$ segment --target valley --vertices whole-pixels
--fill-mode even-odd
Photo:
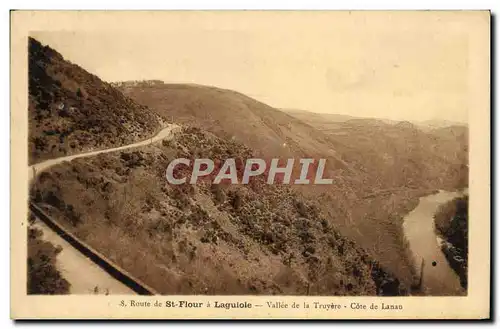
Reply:
[[[403,218],[418,205],[419,198],[439,190],[453,191],[468,185],[468,131],[466,126],[452,126],[423,129],[412,123],[338,116],[334,118],[279,110],[235,91],[192,84],[166,84],[161,81],[107,83],[64,60],[60,54],[32,39],[30,43],[30,64],[44,69],[30,71],[30,188],[30,199],[77,237],[162,294],[259,295],[408,295],[418,273],[403,228]],[[324,177],[332,178],[332,185],[300,185],[268,184],[264,175],[250,177],[248,184],[215,184],[213,179],[201,179],[195,184],[169,184],[164,175],[170,161],[178,158],[190,159],[190,164],[177,171],[189,176],[195,159],[204,158],[224,163],[227,159],[237,159],[234,169],[242,175],[246,159],[279,159],[325,158]],[[299,178],[300,162],[295,160],[292,179]],[[206,177],[215,178],[215,171]]]

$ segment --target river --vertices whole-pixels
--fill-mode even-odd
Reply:
[[[436,234],[434,230],[434,216],[439,206],[463,194],[462,192],[452,192],[440,190],[438,193],[419,198],[419,205],[404,218],[403,228],[410,245],[410,248],[414,256],[418,273],[420,273],[420,267],[424,258],[421,292],[426,295],[435,295],[439,296],[452,295],[464,295],[466,291],[460,286],[460,281],[458,276],[449,265],[439,245],[440,238]]]

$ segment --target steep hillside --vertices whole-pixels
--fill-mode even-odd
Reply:
[[[29,164],[35,163],[47,159],[94,149],[98,149],[125,144],[149,137],[161,126],[160,118],[144,106],[138,104],[107,83],[78,66],[67,61],[56,51],[29,37],[29,106],[28,110],[29,130]]]
[[[402,122],[374,119],[361,119],[337,120],[335,116],[331,119],[328,115],[313,113],[307,115],[303,112],[294,111],[290,113],[327,135],[331,145],[351,167],[361,174],[367,174],[365,183],[372,187],[375,192],[379,190],[402,188],[418,189],[423,188],[436,188],[451,189],[468,185],[468,130],[466,126],[450,126],[434,129],[428,128],[424,129],[419,125],[408,122]]]
[[[334,129],[330,129],[323,131],[329,136],[332,146],[342,155],[343,159],[351,165],[358,171],[368,174],[369,183],[374,189],[407,188],[415,189],[422,188],[437,188],[450,189],[467,186],[468,182],[468,136],[466,127],[444,128],[426,133],[407,121],[396,124],[386,124],[379,121],[351,120],[341,124]]]
[[[52,244],[41,239],[42,232],[35,228],[30,227],[28,230],[27,267],[27,294],[52,294],[66,294],[69,292],[70,284],[62,275],[56,266],[57,256],[62,249],[58,245],[57,247]]]
[[[467,185],[467,138],[451,135],[443,131],[437,134],[425,133],[410,123],[371,119],[350,119],[313,114],[309,116],[295,110],[287,114],[237,92],[199,85],[178,85],[165,84],[160,81],[136,81],[116,84],[119,89],[138,102],[148,106],[166,118],[174,118],[182,123],[200,127],[221,137],[234,139],[247,145],[265,157],[321,157],[327,159],[327,176],[334,178],[334,184],[325,186],[294,186],[302,195],[319,201],[320,207],[338,225],[339,229],[369,251],[388,269],[402,278],[412,277],[411,263],[402,230],[402,217],[416,205],[419,197],[440,189],[450,189]],[[301,119],[296,118],[297,112]]]
[[[450,127],[424,132],[411,123],[372,119],[354,119],[344,116],[309,113],[295,110],[285,113],[235,91],[197,85],[165,84],[159,80],[117,83],[117,87],[139,103],[146,105],[165,118],[172,118],[181,123],[196,126],[213,133],[223,138],[230,138],[241,142],[255,150],[257,154],[266,157],[323,157],[329,160],[330,177],[338,178],[337,187],[375,192],[381,189],[408,187],[415,189],[450,188],[464,183],[464,176],[468,162],[468,136],[466,127]]]
[[[221,160],[231,157],[243,160],[255,156],[251,150],[238,142],[221,139],[195,128],[187,128],[170,141],[165,141],[133,151],[109,153],[90,158],[83,158],[59,165],[40,175],[31,190],[31,198],[82,239],[139,278],[164,294],[249,294],[318,295],[396,295],[407,293],[407,288],[396,278],[382,269],[378,262],[352,241],[341,235],[333,219],[322,211],[316,202],[307,199],[285,185],[266,185],[263,176],[256,177],[249,185],[212,184],[210,180],[204,180],[195,185],[171,185],[165,182],[165,168],[172,159],[182,157],[193,159],[201,156]],[[181,176],[189,172],[188,167],[176,172]]]
[[[450,265],[460,278],[461,286],[467,290],[468,264],[468,238],[469,234],[468,229],[469,224],[468,205],[468,195],[464,195],[448,202],[440,206],[434,217],[434,224],[436,233],[444,240],[440,246]]]
[[[210,126],[223,140],[199,131],[188,131],[181,135],[174,146],[150,147],[137,151],[103,155],[60,165],[38,176],[31,189],[32,199],[73,229],[75,233],[120,264],[165,293],[360,294],[405,294],[406,287],[348,238],[342,236],[335,224],[339,219],[323,214],[323,210],[296,191],[282,186],[262,188],[262,182],[241,189],[222,191],[217,187],[173,188],[163,183],[165,166],[174,155],[200,156],[213,149],[214,155],[222,158],[235,156],[248,157],[251,152],[256,156],[283,157],[302,155],[313,157],[327,154],[334,170],[348,170],[345,163],[316,135],[312,127],[281,112],[237,93],[198,86],[190,86],[202,91],[200,100],[188,92],[172,105],[171,109],[178,111],[173,118],[166,112],[158,111],[165,118],[194,125]],[[30,38],[30,161],[34,162],[70,153],[128,143],[154,129],[161,120],[108,84],[63,59],[57,52]],[[213,108],[224,107],[219,116],[199,120],[195,104],[205,109],[215,90],[221,98],[214,99]],[[234,130],[216,129],[227,125],[228,120],[234,120]],[[242,110],[236,115],[226,115],[227,111],[234,108]],[[341,204],[344,197],[340,194],[334,203]],[[251,151],[241,143],[256,147],[256,151]],[[254,131],[243,129],[249,123]],[[183,101],[193,105],[183,106]],[[401,277],[408,277],[408,270]]]
[[[162,122],[158,117],[187,126],[172,142],[165,142],[132,151],[111,153],[61,164],[38,176],[31,188],[31,197],[84,240],[131,272],[163,293],[251,294],[346,294],[351,295],[404,294],[414,278],[414,267],[402,229],[402,217],[416,206],[419,197],[438,189],[452,189],[467,185],[467,131],[454,127],[424,132],[409,122],[392,123],[371,119],[308,121],[306,115],[302,120],[234,91],[196,85],[169,85],[159,81],[130,82],[111,85],[67,62],[55,51],[30,39],[30,160],[35,161],[68,153],[126,143],[149,136]],[[208,183],[175,186],[167,184],[164,175],[168,162],[177,157],[217,159],[259,157],[270,158],[327,158],[326,176],[335,180],[333,185],[313,185],[291,186],[265,184],[260,177],[248,185],[212,185]]]
[[[257,155],[265,157],[278,157],[309,156],[314,157],[319,155],[328,156],[335,162],[330,169],[342,168],[346,165],[336,153],[329,147],[326,137],[307,124],[285,113],[240,93],[234,91],[199,85],[165,84],[159,81],[146,81],[144,82],[129,82],[115,84],[125,95],[129,96],[139,103],[148,106],[159,114],[166,118],[172,118],[179,123],[195,126],[211,132],[222,138],[234,139],[254,149]]]

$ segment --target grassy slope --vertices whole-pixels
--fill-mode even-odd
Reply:
[[[450,189],[466,184],[467,178],[467,142],[466,135],[455,136],[444,130],[433,133],[425,133],[409,123],[396,124],[373,119],[340,121],[326,117],[302,115],[301,120],[234,91],[198,85],[175,85],[156,83],[123,83],[118,86],[125,94],[167,118],[172,117],[182,123],[200,127],[221,137],[236,139],[251,147],[265,157],[322,157],[327,159],[327,176],[335,178],[334,186],[312,186],[294,187],[307,197],[318,200],[321,208],[344,235],[348,236],[365,248],[389,270],[408,283],[412,275],[412,267],[402,230],[402,217],[417,204],[418,198],[439,188]]]
[[[29,164],[38,162],[42,160],[93,149],[98,149],[130,143],[151,136],[160,126],[159,117],[144,107],[137,104],[107,83],[78,66],[67,61],[58,53],[49,47],[41,44],[33,38],[29,38],[29,107],[28,111],[29,129]]]
[[[309,125],[285,113],[244,95],[234,91],[199,85],[163,84],[158,83],[153,85],[143,85],[135,87],[128,87],[120,86],[119,89],[139,103],[148,106],[162,116],[168,118],[174,118],[176,122],[201,128],[226,139],[234,139],[254,149],[257,154],[264,157],[283,157],[300,155],[307,156],[327,155],[333,159],[337,156],[335,151],[330,148],[326,137]],[[339,157],[336,167],[342,164]]]
[[[62,277],[55,264],[57,255],[61,250],[55,247],[49,242],[44,241],[39,237],[43,234],[39,229],[28,228],[28,235],[27,284],[27,290],[28,294],[67,294],[69,291],[70,285],[68,281]]]
[[[188,143],[178,139],[176,145],[125,153],[80,160],[54,168],[50,174],[42,174],[32,191],[34,197],[88,241],[123,265],[163,291],[171,292],[236,293],[240,292],[287,293],[373,294],[382,281],[371,281],[368,256],[351,242],[327,242],[330,237],[343,241],[354,240],[380,262],[383,267],[406,283],[411,282],[412,270],[401,228],[402,216],[415,206],[417,198],[436,188],[452,188],[464,182],[464,142],[444,130],[426,135],[406,124],[396,126],[356,120],[329,126],[327,130],[322,130],[237,92],[202,86],[154,84],[120,88],[132,101],[112,86],[63,59],[57,52],[30,39],[30,161],[34,162],[68,153],[126,143],[142,138],[157,127],[158,119],[143,106],[149,106],[165,119],[199,127],[216,135],[222,140],[197,132],[183,135]],[[326,157],[328,176],[335,178],[335,186],[293,188],[273,187],[235,191],[219,191],[197,186],[193,191],[162,186],[164,168],[173,155],[199,156],[212,149],[214,142],[230,153],[219,154],[220,148],[213,151],[222,158],[241,153],[246,147],[232,145],[239,141],[253,149],[252,154],[267,157]],[[311,219],[295,199],[314,209]],[[238,199],[250,209],[233,206],[235,192]],[[324,282],[327,288],[311,287],[312,282]],[[397,291],[392,283],[385,282],[386,290]],[[290,250],[283,241],[292,240]],[[276,210],[283,211],[285,215],[277,216]]]
[[[447,243],[442,246],[443,251],[450,265],[459,276],[462,287],[467,289],[468,265],[468,196],[464,196],[452,200],[444,205],[440,206],[434,217],[435,219],[435,229],[438,235],[442,237]],[[458,262],[455,258],[462,259]]]
[[[406,293],[395,278],[384,272],[376,262],[353,242],[340,234],[332,220],[322,212],[317,203],[307,200],[294,190],[283,185],[267,186],[261,176],[248,185],[213,185],[205,180],[202,184],[174,186],[164,183],[164,170],[171,159],[178,157],[194,158],[199,156],[223,159],[229,156],[244,159],[252,156],[251,150],[233,141],[226,141],[195,129],[187,129],[171,142],[160,143],[134,151],[113,153],[60,165],[39,176],[31,191],[32,198],[60,220],[81,238],[138,277],[165,294],[286,294],[355,295],[395,294]]]

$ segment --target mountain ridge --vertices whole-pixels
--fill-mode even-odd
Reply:
[[[29,105],[28,109],[29,131],[29,164],[64,155],[78,153],[106,147],[122,145],[146,138],[162,127],[162,118],[148,110],[146,107],[139,105],[116,89],[96,76],[86,71],[77,65],[65,60],[63,56],[49,46],[45,46],[35,39],[30,37],[28,43]]]

